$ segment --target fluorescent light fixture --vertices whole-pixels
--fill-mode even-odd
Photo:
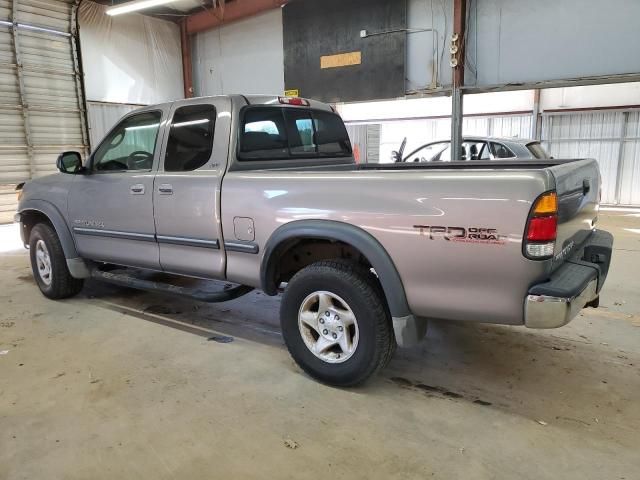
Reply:
[[[150,8],[174,2],[179,0],[135,0],[129,2],[123,3],[119,5],[108,8],[106,11],[107,15],[113,16],[132,12]]]

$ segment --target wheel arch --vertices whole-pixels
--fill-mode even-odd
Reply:
[[[275,295],[277,291],[278,268],[280,261],[293,247],[299,241],[340,242],[349,246],[364,257],[375,271],[381,284],[392,317],[405,317],[411,314],[401,278],[389,254],[377,239],[363,229],[343,222],[328,220],[299,220],[290,222],[277,228],[266,243],[260,269],[261,285],[263,291],[269,295]]]
[[[31,230],[41,220],[45,220],[52,226],[59,238],[66,258],[69,259],[76,259],[78,255],[73,237],[63,216],[57,208],[52,204],[43,200],[38,200],[34,199],[26,202],[20,206],[19,217],[21,225],[21,233],[24,244],[28,244]]]

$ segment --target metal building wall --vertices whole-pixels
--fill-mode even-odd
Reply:
[[[476,0],[469,2],[467,55],[469,66],[466,73],[466,85],[488,86],[563,80],[569,81],[589,77],[620,75],[640,72],[640,56],[637,51],[638,18],[640,18],[640,2],[631,0],[535,0]]]
[[[367,146],[366,151],[367,157],[366,159],[367,163],[379,163],[380,161],[379,152],[380,154],[380,146],[381,124],[368,124],[366,130]]]
[[[0,222],[10,221],[15,207],[15,194],[10,186],[19,182],[55,171],[55,159],[62,150],[77,150],[86,153],[88,146],[84,106],[75,37],[77,4],[67,0],[0,0],[0,131],[2,140],[0,147]]]
[[[640,111],[634,111],[632,112],[627,112],[625,120],[626,121],[623,140],[623,148],[621,158],[622,164],[620,170],[620,177],[618,187],[619,191],[618,200],[620,204],[640,206]]]
[[[352,146],[357,163],[379,163],[380,141],[380,134],[381,128],[380,124],[347,124],[346,127]]]
[[[640,206],[640,112],[632,110],[614,111],[568,112],[555,112],[543,114],[542,140],[551,155],[557,158],[587,157],[596,159],[600,166],[603,184],[602,203]]]

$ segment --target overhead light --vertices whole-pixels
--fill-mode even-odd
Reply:
[[[136,0],[124,3],[109,8],[105,11],[108,15],[113,16],[132,12],[150,8],[174,2],[179,0]]]

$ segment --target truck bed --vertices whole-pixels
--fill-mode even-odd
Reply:
[[[370,163],[357,165],[357,169],[362,170],[432,170],[455,169],[536,169],[550,167],[585,159],[542,159],[520,160],[504,159],[506,160],[483,160],[421,163],[413,162],[389,163]]]

